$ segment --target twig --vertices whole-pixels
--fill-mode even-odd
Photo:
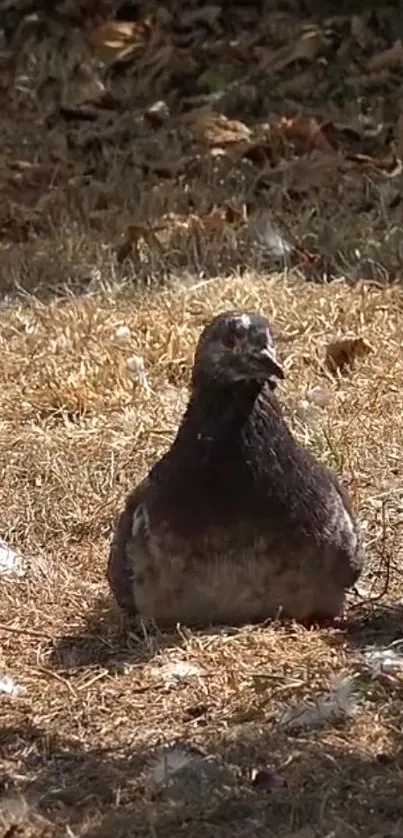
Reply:
[[[48,639],[53,641],[55,638],[51,635],[46,633],[33,630],[26,628],[17,627],[8,625],[0,622],[0,631],[2,631],[19,634],[24,634],[39,638],[40,639]]]
[[[31,672],[45,676],[55,680],[64,685],[70,692],[74,698],[77,698],[77,692],[70,682],[57,673],[53,671],[46,669],[42,667],[31,667],[30,670]]]

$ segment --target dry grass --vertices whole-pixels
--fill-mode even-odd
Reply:
[[[28,689],[22,697],[1,697],[1,751],[4,835],[127,836],[275,836],[309,838],[319,836],[383,838],[402,834],[402,683],[397,676],[365,677],[359,664],[360,648],[368,642],[386,643],[399,635],[402,613],[402,487],[403,296],[398,287],[316,285],[246,276],[125,299],[114,293],[43,304],[29,302],[1,312],[0,399],[1,535],[33,560],[25,580],[1,580],[1,669]],[[296,626],[271,626],[232,632],[189,634],[184,627],[176,636],[136,638],[121,623],[111,604],[104,576],[111,524],[127,491],[170,442],[187,397],[187,384],[196,337],[211,313],[233,307],[261,310],[273,320],[287,377],[280,394],[296,433],[323,459],[343,471],[367,530],[368,564],[365,583],[380,600],[363,606],[351,597],[349,630],[307,631]],[[239,768],[236,786],[223,788],[219,801],[171,807],[163,798],[150,802],[144,772],[153,747],[176,740],[196,744]],[[319,696],[340,674],[362,673],[360,710],[343,724],[292,734],[277,724],[278,713],[292,700]],[[327,376],[322,364],[327,341],[350,330],[368,339],[376,350],[339,381]],[[176,689],[165,689],[154,668],[179,659],[199,665],[203,673]],[[267,763],[279,771],[288,784],[269,793],[251,784],[250,771]],[[131,354],[143,356],[151,393],[132,381],[125,363]],[[329,406],[303,412],[306,391],[318,384],[330,390]],[[130,327],[132,338],[126,345],[115,338],[119,324]]]

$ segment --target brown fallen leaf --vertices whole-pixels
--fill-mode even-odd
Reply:
[[[330,342],[326,349],[325,360],[326,365],[332,373],[336,373],[337,371],[344,372],[347,368],[351,368],[357,359],[366,356],[373,351],[373,347],[368,341],[361,337],[347,337]]]
[[[287,139],[302,144],[304,150],[317,150],[328,153],[335,153],[335,150],[322,131],[320,126],[315,118],[299,116],[292,118],[282,117],[277,125],[279,129]]]
[[[202,228],[202,222],[196,214],[182,214],[171,212],[164,214],[158,222],[149,227],[137,224],[128,225],[124,240],[118,249],[116,254],[119,264],[131,257],[141,257],[145,250],[162,253],[166,249],[170,247],[173,237],[178,235],[186,238]]]
[[[208,145],[213,146],[244,142],[251,137],[252,131],[243,123],[237,120],[230,120],[222,114],[210,111],[196,114],[194,121],[190,121],[190,129],[195,139]]]
[[[147,22],[135,22],[115,20],[110,20],[98,26],[88,34],[88,40],[91,46],[99,55],[102,60],[115,60],[129,54],[138,46],[143,46],[148,40],[150,33],[150,24]]]
[[[200,235],[205,239],[216,240],[222,235],[226,228],[235,228],[246,221],[246,206],[242,205],[239,207],[228,204],[224,204],[220,206],[215,206],[208,212],[199,214],[191,213],[187,215],[183,215],[172,213],[168,213],[162,217],[162,222],[164,222],[168,240],[170,236],[177,234],[184,234],[185,236]]]
[[[368,60],[365,68],[367,72],[374,73],[392,69],[403,65],[403,44],[401,39],[397,39],[391,47],[374,55]]]
[[[155,223],[149,227],[133,224],[128,227],[124,240],[118,249],[116,254],[119,264],[133,256],[140,257],[144,252],[144,248],[161,253],[172,247],[186,248],[189,241],[195,237],[205,245],[207,241],[211,244],[218,243],[227,232],[234,232],[242,225],[246,223],[247,217],[246,205],[242,204],[238,206],[228,203],[219,206],[215,206],[208,212],[199,214],[193,213],[182,214],[171,212],[165,214]]]
[[[403,165],[402,160],[391,154],[383,158],[378,158],[363,154],[346,154],[345,159],[359,163],[364,168],[371,169],[375,169],[381,172],[388,177],[395,177],[401,174],[403,170]]]

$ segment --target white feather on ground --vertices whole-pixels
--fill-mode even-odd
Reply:
[[[203,754],[199,749],[185,744],[177,743],[163,749],[155,755],[149,765],[148,788],[152,796],[161,795],[168,798],[172,802],[193,804],[199,804],[203,802],[212,802],[214,797],[219,797],[234,784],[234,776],[229,767],[223,763],[216,757]]]
[[[13,575],[19,577],[25,577],[27,570],[27,563],[21,555],[15,551],[4,541],[0,539],[0,574]]]
[[[177,661],[175,662],[170,662],[160,667],[153,667],[151,671],[153,675],[162,679],[167,689],[177,688],[183,683],[194,677],[203,675],[203,671],[200,667],[185,661]]]
[[[355,683],[357,676],[344,676],[329,694],[319,697],[315,703],[302,703],[290,706],[283,712],[278,720],[279,724],[290,729],[313,727],[319,727],[340,721],[357,712],[359,700]]]
[[[363,656],[366,663],[370,668],[374,675],[378,675],[382,673],[393,674],[391,673],[403,672],[403,638],[396,640],[387,646],[383,647],[367,647],[364,651]]]
[[[14,681],[8,676],[0,676],[0,693],[13,696],[18,696],[22,695],[26,693],[26,689]]]

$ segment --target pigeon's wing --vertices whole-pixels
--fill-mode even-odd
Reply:
[[[345,587],[350,587],[356,583],[363,569],[365,561],[365,554],[364,543],[360,524],[354,514],[351,499],[346,485],[343,479],[336,475],[334,471],[325,467],[325,472],[336,490],[341,501],[339,521],[340,533],[343,533],[344,548],[350,557],[350,562],[346,572],[345,583]]]
[[[128,553],[128,545],[132,536],[133,522],[137,510],[139,510],[144,500],[149,483],[149,479],[145,478],[131,494],[127,497],[125,506],[118,518],[111,544],[107,568],[107,578],[112,591],[118,604],[126,613],[135,616],[137,611],[133,595],[133,586],[132,565]]]

